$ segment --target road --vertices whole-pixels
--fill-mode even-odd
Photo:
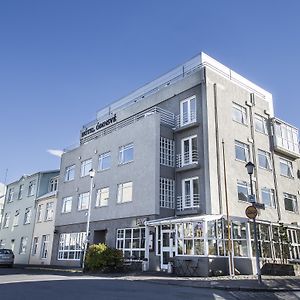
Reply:
[[[300,293],[283,293],[255,292],[249,292],[218,290],[178,286],[159,283],[155,283],[145,280],[130,280],[130,277],[115,278],[86,276],[61,272],[38,271],[34,270],[10,269],[0,268],[0,300],[24,300],[73,299],[79,300],[83,299],[112,300],[118,299],[143,300],[171,300],[182,299],[186,300],[201,299],[207,299],[211,300],[220,299],[227,299],[231,300],[244,299],[250,300],[254,299],[258,300],[279,299],[300,299]]]

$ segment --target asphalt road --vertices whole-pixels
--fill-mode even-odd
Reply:
[[[114,299],[147,300],[172,300],[181,299],[186,300],[201,299],[227,299],[232,300],[241,299],[253,300],[286,299],[300,299],[300,293],[272,293],[266,292],[262,293],[254,292],[229,291],[186,287],[154,283],[147,281],[135,281],[124,278],[112,278],[85,276],[60,272],[54,272],[14,269],[6,269],[0,268],[0,299],[3,300],[33,300],[37,299],[41,300],[56,299],[54,300],[69,299],[74,299],[78,300],[85,299],[110,300]]]

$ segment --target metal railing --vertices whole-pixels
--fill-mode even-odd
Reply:
[[[194,195],[178,196],[177,199],[177,210],[182,211],[186,209],[200,208],[200,198],[199,194],[192,194]]]
[[[190,111],[189,113],[187,112],[180,114],[175,117],[175,122],[176,128],[179,128],[187,125],[193,123],[195,123],[197,120],[196,112],[194,111]]]
[[[193,164],[197,164],[198,162],[198,151],[196,150],[192,150],[194,151],[189,151],[182,154],[177,154],[176,157],[176,167],[179,168],[189,165]]]

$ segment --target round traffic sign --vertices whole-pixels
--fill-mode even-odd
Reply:
[[[252,206],[248,206],[245,211],[247,217],[251,219],[255,219],[258,213],[257,209],[255,208],[257,207],[255,207],[251,205]]]

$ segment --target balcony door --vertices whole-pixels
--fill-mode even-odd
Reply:
[[[198,177],[194,177],[194,178],[185,179],[182,181],[183,201],[183,208],[191,208],[199,206],[199,181]]]
[[[197,137],[196,135],[183,139],[182,142],[182,148],[181,146],[182,152],[182,165],[188,165],[193,163],[197,163],[198,159],[197,142]]]
[[[194,96],[180,102],[180,125],[183,126],[196,121],[196,97]]]

